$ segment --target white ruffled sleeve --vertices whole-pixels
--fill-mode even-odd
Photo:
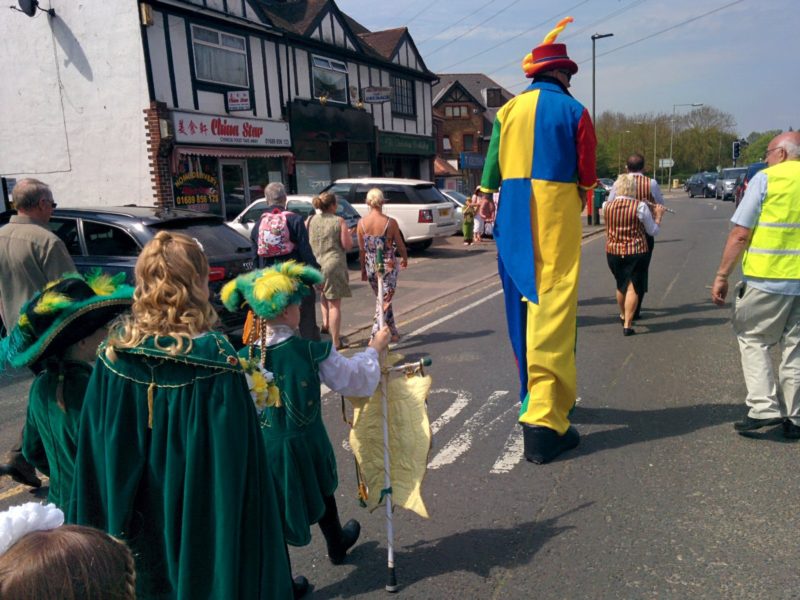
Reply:
[[[373,348],[369,347],[364,351],[359,353],[350,358],[345,357],[332,348],[328,357],[320,363],[319,370],[321,382],[337,393],[348,396],[361,397],[367,397],[372,395],[377,387],[380,380],[380,367],[378,353]]]

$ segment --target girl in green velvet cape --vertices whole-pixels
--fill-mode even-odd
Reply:
[[[94,526],[126,541],[135,555],[138,598],[285,599],[294,595],[282,524],[252,401],[235,350],[224,335],[211,330],[217,317],[209,302],[208,263],[198,243],[187,236],[162,230],[144,247],[135,266],[136,286],[131,317],[113,329],[100,353],[87,390],[81,420],[69,522]]]
[[[96,269],[85,277],[73,272],[49,283],[26,303],[9,335],[0,342],[0,373],[5,367],[5,363],[17,368],[29,366],[37,373],[29,392],[26,422],[23,432],[22,452],[28,462],[49,477],[48,501],[66,512],[71,490],[79,420],[85,392],[99,345],[107,335],[106,325],[121,312],[129,308],[132,302],[133,288],[123,284],[124,274],[112,277]]]

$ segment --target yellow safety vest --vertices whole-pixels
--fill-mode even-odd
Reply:
[[[762,209],[748,248],[743,256],[742,269],[745,276],[769,279],[800,279],[800,161],[789,160],[763,170],[767,177],[767,191],[762,203]]]

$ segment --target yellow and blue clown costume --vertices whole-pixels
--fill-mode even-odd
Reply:
[[[580,256],[582,195],[596,184],[595,161],[596,139],[593,125],[587,110],[567,92],[566,86],[555,76],[557,71],[572,76],[579,68],[567,55],[566,45],[553,43],[557,36],[573,18],[567,16],[523,62],[524,73],[534,81],[521,93],[498,110],[482,176],[481,189],[485,194],[501,190],[494,234],[498,251],[498,269],[504,292],[508,329],[519,372],[521,409],[519,420],[524,425],[546,428],[562,436],[569,430],[569,413],[574,405],[577,390],[575,355],[577,301]]]

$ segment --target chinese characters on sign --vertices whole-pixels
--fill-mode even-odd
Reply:
[[[173,117],[176,142],[230,145],[272,147],[289,147],[291,143],[288,123],[258,119],[226,117],[173,111]]]

